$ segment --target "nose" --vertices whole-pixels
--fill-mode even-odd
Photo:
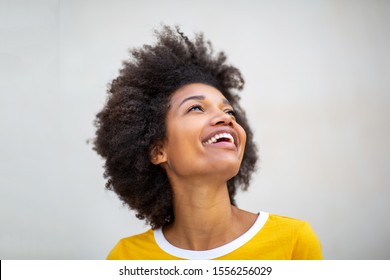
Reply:
[[[216,112],[211,120],[211,123],[213,126],[218,125],[224,125],[232,127],[234,127],[233,117],[225,112],[221,111],[217,111],[219,112]]]

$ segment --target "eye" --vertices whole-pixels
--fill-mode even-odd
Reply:
[[[187,110],[187,112],[196,111],[201,111],[203,112],[204,110],[202,106],[197,104],[192,106]]]
[[[228,109],[230,110],[226,110],[225,112],[230,115],[234,117],[236,117],[236,112],[232,109]]]

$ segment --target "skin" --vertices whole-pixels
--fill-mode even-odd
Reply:
[[[156,146],[152,153],[151,158],[152,163],[161,165],[167,173],[174,195],[174,222],[162,229],[166,238],[173,246],[190,250],[209,250],[223,245],[230,242],[245,233],[255,222],[257,215],[237,208],[231,205],[227,188],[227,181],[238,173],[244,152],[246,137],[244,129],[236,122],[233,109],[221,92],[209,85],[196,83],[183,86],[172,94],[170,105],[166,120],[167,130],[166,140]],[[229,133],[234,138],[234,142],[228,139],[217,143],[206,142],[213,136],[221,133]]]

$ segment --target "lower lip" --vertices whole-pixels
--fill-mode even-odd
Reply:
[[[237,148],[234,143],[228,142],[217,142],[212,144],[204,143],[203,144],[204,146],[209,147],[222,148],[234,150],[237,150]]]

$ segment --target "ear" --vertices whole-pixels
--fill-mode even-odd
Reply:
[[[157,165],[163,163],[167,161],[167,157],[165,151],[164,146],[162,142],[157,142],[151,147],[150,154],[150,160],[153,164]]]

